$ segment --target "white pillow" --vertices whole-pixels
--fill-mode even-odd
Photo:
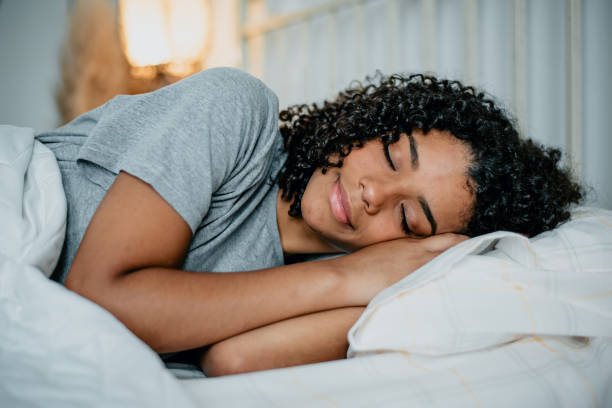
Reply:
[[[470,239],[447,251],[374,298],[361,317],[349,332],[349,357],[379,351],[399,350],[424,355],[445,355],[482,349],[509,342],[527,335],[584,336],[612,336],[612,291],[612,211],[592,208],[578,208],[573,212],[571,220],[552,231],[546,232],[529,240],[521,235],[507,232],[497,232]]]

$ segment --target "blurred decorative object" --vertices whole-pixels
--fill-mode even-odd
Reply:
[[[118,93],[130,93],[129,65],[122,52],[116,26],[116,7],[107,0],[77,0],[74,4],[69,19],[69,26],[60,61],[61,69],[61,82],[56,93],[56,101],[63,124],[68,122],[80,114],[102,104]]]
[[[212,11],[237,14],[237,7],[227,8],[235,1],[217,0],[228,4],[212,10],[209,0],[119,0],[119,10],[114,0],[76,0],[71,9],[68,32],[61,55],[61,80],[56,93],[56,102],[62,123],[68,122],[79,115],[104,103],[117,94],[135,94],[152,91],[203,69],[203,62],[210,46],[212,34]],[[213,63],[219,64],[229,64],[218,56],[219,52],[213,49],[211,53]],[[232,21],[233,15],[215,15],[215,19]]]
[[[180,77],[184,77],[200,70],[203,58],[210,47],[212,29],[210,1],[206,0],[119,0],[119,24],[123,48],[126,56],[133,69],[132,73],[139,77],[153,77],[159,75],[170,75]]]

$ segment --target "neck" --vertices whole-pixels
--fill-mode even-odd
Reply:
[[[288,213],[291,203],[283,200],[279,189],[276,208],[277,222],[282,247],[285,255],[301,254],[330,253],[336,253],[340,251],[333,247],[324,240],[319,234],[314,231],[305,223],[303,219],[291,217]]]

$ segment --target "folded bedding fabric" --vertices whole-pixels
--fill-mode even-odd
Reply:
[[[0,237],[0,256],[13,259],[22,264],[36,267],[47,276],[50,276],[59,257],[64,238],[66,218],[66,201],[63,191],[61,177],[55,157],[49,149],[34,140],[34,131],[28,128],[0,125],[0,199],[0,223],[2,230]]]
[[[58,259],[62,245],[66,216],[66,204],[57,163],[52,152],[35,140],[32,129],[0,126],[0,222],[2,229],[0,241],[0,407],[26,407],[33,406],[56,407],[80,406],[95,407],[124,407],[193,406],[192,402],[155,353],[107,311],[48,279]]]

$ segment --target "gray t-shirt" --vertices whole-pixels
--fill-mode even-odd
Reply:
[[[68,221],[65,245],[54,277],[63,282],[89,222],[102,198],[120,171],[126,171],[151,185],[177,212],[187,222],[193,234],[183,268],[194,271],[227,272],[259,269],[283,264],[283,255],[276,220],[276,200],[278,188],[272,181],[278,174],[286,157],[282,150],[282,139],[278,130],[278,101],[276,95],[259,80],[239,70],[230,68],[216,68],[199,73],[181,81],[148,94],[116,97],[104,105],[81,116],[65,126],[37,137],[56,154],[61,171],[68,202]]]

